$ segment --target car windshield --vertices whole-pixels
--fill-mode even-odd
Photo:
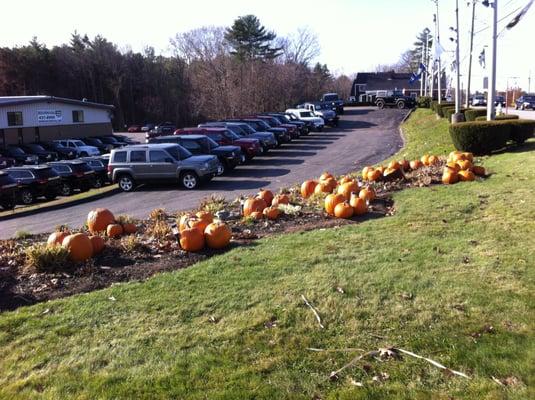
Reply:
[[[232,140],[236,140],[240,139],[240,136],[239,136],[230,130],[227,129],[223,134],[226,137],[231,139]]]
[[[325,95],[324,98],[325,101],[335,101],[339,100],[339,98],[337,94],[334,94],[330,95]]]
[[[51,168],[39,168],[34,170],[34,173],[37,177],[42,179],[45,178],[57,177],[59,175]]]
[[[28,145],[28,147],[29,148],[34,151],[46,151],[41,145],[35,144],[32,144]]]
[[[77,141],[73,141],[73,144],[78,147],[82,146],[86,146],[87,145],[83,142],[79,140]]]
[[[215,148],[220,146],[219,145],[219,144],[212,139],[208,137],[206,137],[202,142],[203,147],[205,147],[210,151]]]
[[[251,127],[250,124],[241,124],[240,127],[243,130],[248,134],[253,134],[257,131]]]
[[[100,139],[96,138],[94,138],[90,139],[91,142],[97,144],[102,145],[103,143]]]
[[[281,124],[281,122],[277,119],[274,117],[272,117],[268,120],[275,126],[280,126]]]
[[[228,129],[235,134],[239,136],[245,136],[245,132],[239,127],[235,125],[228,125],[227,128]]]
[[[181,146],[178,145],[176,146],[166,148],[167,152],[174,158],[177,160],[182,160],[188,158],[192,156],[192,153],[190,152],[186,149]]]
[[[17,147],[12,147],[11,146],[10,151],[13,155],[24,155],[25,153],[21,148]]]
[[[87,172],[92,171],[91,167],[86,163],[85,162],[83,163],[75,163],[71,164],[71,169],[75,172]]]
[[[104,167],[104,165],[102,161],[96,160],[92,160],[88,161],[88,163],[91,167],[95,167],[100,168]]]
[[[291,121],[294,120],[298,120],[298,119],[295,115],[291,114],[286,114],[283,116],[287,119]]]
[[[301,111],[300,114],[301,117],[306,117],[304,118],[312,117],[311,113],[308,111]]]
[[[525,101],[533,101],[535,100],[535,96],[524,96],[523,99]]]

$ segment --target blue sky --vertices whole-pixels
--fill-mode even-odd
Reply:
[[[124,48],[139,50],[148,45],[163,53],[168,52],[169,41],[176,33],[207,25],[229,26],[238,15],[256,14],[265,26],[280,35],[292,34],[299,27],[307,26],[317,34],[322,50],[319,60],[336,73],[352,73],[371,70],[377,65],[395,62],[400,53],[411,46],[417,33],[427,26],[433,30],[434,3],[430,0],[306,0],[302,1],[274,0],[267,1],[243,0],[210,1],[206,0],[184,1],[153,0],[149,1],[99,0],[85,1],[49,0],[45,2],[35,0],[7,1],[3,6],[3,21],[0,27],[0,46],[23,45],[33,36],[50,46],[66,42],[73,30],[93,36],[99,33]],[[519,77],[510,80],[527,89],[530,69],[535,77],[535,52],[531,51],[535,30],[535,6],[515,29],[501,33],[499,43],[498,88],[505,88],[507,77]],[[455,0],[440,0],[441,40],[446,50],[453,50],[448,27],[454,24]],[[467,67],[468,39],[470,11],[466,0],[460,0],[461,68],[463,75]],[[480,89],[485,72],[477,64],[477,56],[490,37],[490,30],[486,29],[475,36],[473,86]],[[528,0],[499,0],[500,18],[523,6]],[[479,4],[477,8],[476,32],[486,28],[490,19],[489,10]],[[500,23],[500,30],[511,18]],[[531,88],[535,92],[535,82]]]

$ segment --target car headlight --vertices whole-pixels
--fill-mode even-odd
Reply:
[[[210,165],[209,162],[205,162],[204,164],[203,162],[203,166],[205,169],[209,168]]]
[[[235,152],[232,152],[230,156],[233,157],[235,157]]]

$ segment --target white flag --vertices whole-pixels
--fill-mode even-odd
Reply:
[[[434,47],[433,45],[434,49],[433,59],[434,61],[439,60],[443,52],[445,51],[438,40],[435,40]]]

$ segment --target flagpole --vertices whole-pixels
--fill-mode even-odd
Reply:
[[[424,86],[424,95],[427,96],[428,87],[427,76],[428,78],[427,67],[427,61],[428,45],[429,39],[428,30],[426,27],[425,32],[426,35],[425,40],[425,49],[424,56],[422,60],[422,63],[426,68],[423,73],[422,82],[423,80]]]
[[[423,80],[420,76],[420,97],[422,97],[423,96],[424,84]],[[424,63],[424,44],[422,41],[421,58],[421,65],[425,64]]]
[[[442,76],[441,62],[441,58],[439,55],[438,60],[438,76],[437,74],[438,82],[438,104],[441,104],[442,94],[442,84],[441,80]],[[436,5],[436,19],[435,21],[436,29],[437,45],[440,45],[440,36],[439,15],[439,0],[434,0]]]
[[[455,60],[456,68],[456,79],[455,102],[455,114],[460,114],[460,106],[461,98],[460,93],[461,95],[460,89],[461,91],[460,84],[460,70],[459,39],[459,15],[458,0],[456,0],[456,62]]]
[[[470,44],[469,58],[468,75],[466,93],[466,102],[465,104],[467,109],[469,106],[471,80],[472,64],[473,43],[474,33],[475,13],[475,9],[477,0],[472,0],[472,19],[471,23]]]
[[[495,101],[496,81],[497,43],[497,18],[498,0],[494,0],[491,6],[493,15],[492,18],[492,25],[491,48],[491,67],[490,71],[488,95],[487,106],[487,121],[492,121],[495,117]]]

